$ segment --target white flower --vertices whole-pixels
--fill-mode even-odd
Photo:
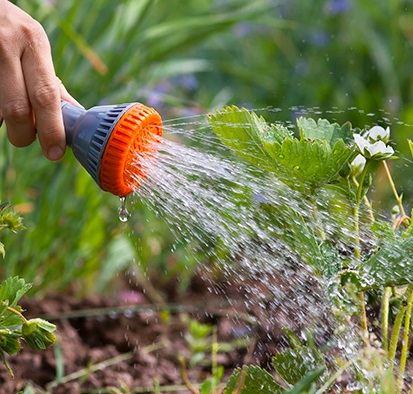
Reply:
[[[366,159],[363,155],[359,154],[360,155],[357,155],[355,159],[351,162],[350,166],[350,170],[352,175],[356,176],[362,172],[366,163]]]
[[[373,143],[368,139],[368,134],[366,135],[367,139],[359,134],[354,134],[354,139],[357,146],[360,152],[365,158],[370,159],[383,160],[388,158],[392,156],[394,152],[393,148],[387,145],[381,140],[377,141]]]
[[[390,129],[388,126],[385,130],[383,127],[379,126],[374,126],[369,130],[368,130],[365,136],[365,138],[369,140],[372,143],[379,141],[382,141],[387,144],[389,142],[390,136]]]

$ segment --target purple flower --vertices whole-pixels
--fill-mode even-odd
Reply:
[[[329,37],[327,33],[321,30],[316,30],[311,33],[311,42],[317,47],[322,48],[326,47],[329,43]]]
[[[352,7],[352,5],[351,0],[329,0],[325,7],[326,12],[330,15],[336,15],[348,12]]]
[[[196,77],[193,75],[189,74],[187,75],[181,75],[176,78],[176,82],[180,85],[184,87],[186,89],[192,91],[197,89],[198,87],[198,81]]]

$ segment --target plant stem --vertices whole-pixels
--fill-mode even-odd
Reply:
[[[396,355],[398,340],[404,315],[406,311],[406,306],[402,306],[397,314],[393,328],[393,331],[391,337],[389,351],[389,358],[390,360],[394,360]]]
[[[407,308],[408,304],[406,300],[403,300],[403,302],[396,317],[391,338],[389,352],[389,359],[394,361],[397,349],[398,341],[400,334],[402,324]],[[405,296],[409,301],[412,296],[413,290],[413,285],[409,285],[405,294]]]
[[[403,216],[401,217],[406,217],[406,214],[402,203],[402,199],[399,195],[397,191],[394,183],[389,169],[386,161],[382,161],[383,165],[385,169],[386,175],[390,184],[391,188],[397,203],[398,203],[400,210],[400,214]]]
[[[23,315],[23,314],[14,308],[8,306],[7,309],[9,311],[17,315],[22,319],[24,323],[27,323],[28,322],[26,318]]]
[[[343,375],[343,374],[351,365],[354,361],[348,361],[335,372],[323,385],[323,386],[316,391],[316,394],[321,394],[327,391],[334,382]]]
[[[353,217],[354,223],[353,227],[354,235],[354,246],[353,244],[354,250],[354,255],[357,261],[360,262],[361,255],[360,240],[359,216],[359,205],[357,205],[353,207]]]
[[[368,209],[368,212],[372,223],[376,222],[375,221],[372,204],[366,195],[364,197],[363,195],[363,200]],[[358,190],[359,187],[359,183],[353,175],[352,180]],[[350,190],[350,185],[349,188]]]
[[[356,259],[358,264],[360,264],[361,260],[360,233],[360,229],[359,225],[360,221],[360,206],[362,198],[362,194],[364,189],[365,178],[368,172],[369,167],[371,163],[371,160],[367,160],[359,180],[356,198],[356,203],[353,209],[354,231],[355,236],[354,239],[354,255]],[[361,326],[363,330],[363,340],[366,346],[369,346],[369,337],[367,316],[366,312],[364,292],[359,292],[358,296],[360,301],[361,309]]]
[[[216,386],[218,385],[220,377],[219,378],[218,365],[218,353],[219,347],[217,331],[217,327],[214,327],[213,334],[212,350],[211,354],[212,362],[212,377],[214,378],[212,381],[212,385],[211,392],[215,392],[216,390]]]
[[[382,340],[383,348],[387,353],[389,349],[388,336],[389,326],[388,328],[389,310],[389,301],[391,294],[391,287],[385,287],[384,290],[382,298],[381,309],[381,324]]]
[[[362,195],[365,177],[366,177],[371,161],[367,159],[366,163],[362,172],[360,176],[360,179],[357,191],[356,200],[357,205],[359,206],[362,198]]]
[[[191,383],[187,375],[186,366],[186,360],[182,357],[179,358],[179,359],[181,366],[181,376],[183,381],[187,387],[189,391],[193,394],[199,394],[199,392],[195,386]]]
[[[405,317],[404,331],[403,338],[403,342],[400,359],[400,365],[399,369],[400,379],[400,389],[403,386],[404,374],[406,366],[409,346],[409,338],[411,318],[412,309],[413,301],[413,285],[410,284],[407,291],[408,292],[407,307]]]
[[[309,193],[310,197],[309,201],[311,202],[312,210],[312,214],[317,231],[322,240],[325,241],[326,239],[326,235],[323,227],[320,221],[319,212],[318,212],[316,200],[314,196],[314,191],[310,191]]]
[[[354,242],[354,255],[358,263],[360,263],[361,255],[360,241],[359,218],[359,206],[358,204],[353,207],[354,226],[353,230],[355,235]],[[364,292],[359,292],[358,295],[360,303],[361,311],[361,326],[363,330],[363,340],[368,347],[369,343],[368,325],[365,304]]]

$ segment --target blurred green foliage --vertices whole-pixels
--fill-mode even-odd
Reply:
[[[239,0],[195,0],[181,1],[131,0],[82,2],[73,0],[17,0],[17,4],[42,23],[50,38],[57,73],[72,94],[87,107],[103,103],[141,101],[156,108],[165,119],[206,113],[229,103],[253,109],[269,107],[269,113],[274,119],[293,120],[300,108],[319,108],[324,117],[343,123],[348,120],[360,127],[381,118],[388,118],[395,142],[405,141],[413,129],[402,124],[413,123],[413,74],[413,0],[257,0],[250,2]],[[79,293],[112,288],[106,284],[119,272],[138,269],[166,276],[171,272],[186,271],[189,276],[200,257],[172,251],[175,241],[167,226],[142,204],[135,205],[132,221],[125,225],[117,221],[118,200],[98,188],[69,152],[60,163],[51,163],[44,159],[37,144],[23,150],[10,147],[3,129],[0,138],[1,200],[10,200],[23,214],[27,231],[2,239],[9,251],[1,270],[3,276],[21,275],[39,290],[63,290],[70,286]],[[406,196],[413,190],[402,160],[395,179]],[[377,189],[376,193],[384,202],[389,191]],[[396,145],[403,155],[409,147]]]

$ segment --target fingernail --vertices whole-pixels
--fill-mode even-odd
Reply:
[[[62,147],[58,146],[53,146],[49,148],[47,152],[47,158],[52,161],[56,161],[60,160],[63,156],[64,154],[64,150]]]

